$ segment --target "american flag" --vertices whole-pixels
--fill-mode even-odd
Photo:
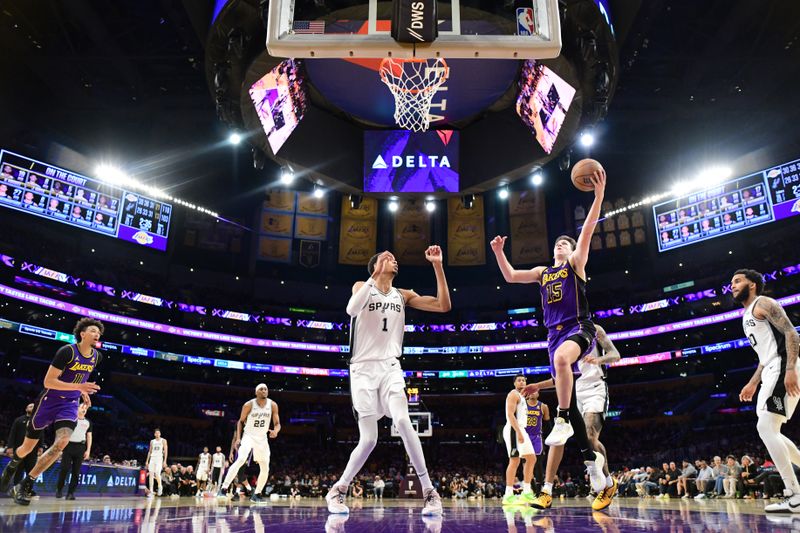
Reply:
[[[299,34],[325,34],[325,21],[293,21],[293,29],[294,33]]]

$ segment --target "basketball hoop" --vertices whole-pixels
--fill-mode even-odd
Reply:
[[[391,90],[395,100],[395,109],[394,118],[399,127],[417,132],[428,130],[430,120],[430,109],[433,96],[441,85],[448,79],[449,71],[446,61],[442,58],[431,59],[413,58],[403,59],[387,58],[382,60],[379,70],[382,82]]]

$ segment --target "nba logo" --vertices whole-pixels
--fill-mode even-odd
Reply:
[[[530,36],[534,34],[534,29],[533,8],[517,8],[516,12],[517,16],[518,35],[523,36]]]

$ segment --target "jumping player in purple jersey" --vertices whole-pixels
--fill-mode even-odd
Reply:
[[[563,447],[570,436],[575,435],[589,471],[592,488],[598,492],[605,489],[606,482],[603,473],[604,457],[595,451],[589,441],[583,419],[578,409],[574,392],[575,382],[574,374],[579,374],[578,361],[592,350],[595,342],[595,327],[589,319],[589,310],[586,295],[586,274],[585,269],[588,259],[591,238],[598,221],[606,183],[605,171],[599,170],[591,178],[594,188],[595,197],[577,242],[571,237],[561,236],[556,239],[554,247],[554,262],[552,266],[540,266],[527,270],[517,270],[512,267],[505,255],[503,249],[507,237],[496,236],[490,244],[504,278],[508,283],[539,283],[545,325],[548,329],[548,347],[551,373],[554,379],[558,400],[558,407],[553,429],[544,443],[552,448]],[[532,505],[539,508],[549,508],[552,502],[552,483],[556,474],[550,463],[560,454],[549,453],[548,466],[542,493]],[[527,395],[538,389],[532,384],[527,386],[523,394]]]
[[[28,423],[25,438],[22,444],[14,450],[13,456],[0,477],[0,491],[6,491],[17,468],[24,458],[35,450],[45,428],[52,425],[55,430],[55,443],[44,452],[26,478],[11,488],[11,495],[16,503],[22,505],[29,505],[34,480],[54,463],[68,443],[77,422],[79,401],[91,405],[89,395],[96,393],[101,388],[95,383],[88,380],[102,358],[100,352],[94,348],[105,328],[99,320],[83,317],[75,324],[74,333],[77,343],[64,346],[59,349],[51,363],[43,382],[44,388],[35,402],[33,414]]]

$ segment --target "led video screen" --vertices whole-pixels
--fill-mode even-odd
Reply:
[[[306,109],[307,99],[304,82],[299,63],[292,59],[288,59],[283,61],[251,86],[249,92],[259,118],[273,153],[277,153],[295,129],[303,117]]]
[[[552,150],[575,94],[576,90],[546,66],[534,60],[526,60],[523,64],[519,85],[519,93],[516,104],[517,114],[533,133],[544,151],[549,154]]]
[[[365,131],[364,140],[364,192],[384,193],[391,192],[402,193],[459,192],[459,133],[451,130],[440,130],[417,133],[406,130],[391,130],[389,131]]]
[[[775,219],[767,187],[764,181],[764,172],[738,178],[705,190],[655,205],[653,208],[659,251],[664,251],[771,222]]]
[[[56,221],[78,228],[110,236],[162,251],[166,251],[172,208],[170,204],[148,198],[140,194],[116,188],[73,172],[3,150],[0,154],[0,206]]]

